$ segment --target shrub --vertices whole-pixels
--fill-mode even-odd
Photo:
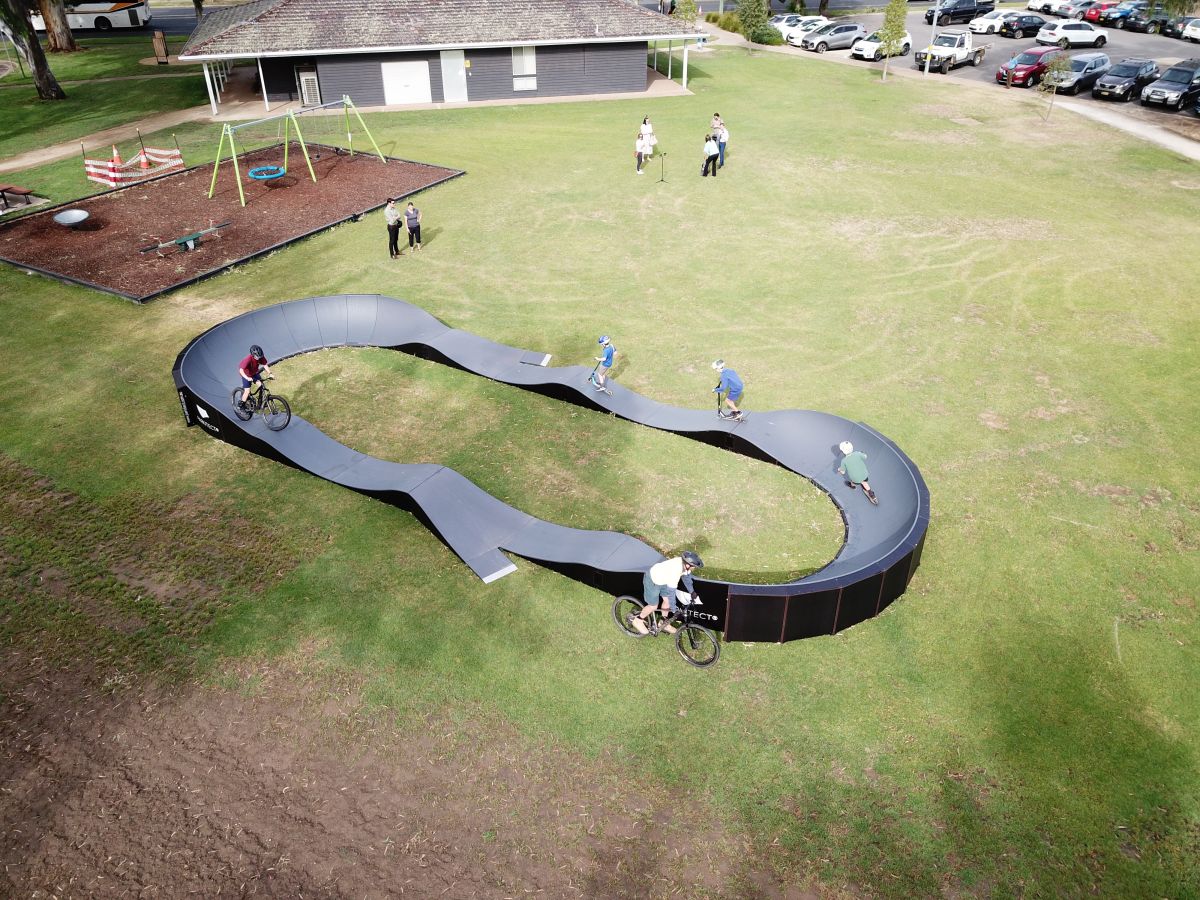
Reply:
[[[705,14],[705,21],[711,23],[718,23],[721,14],[714,12],[710,12]]]
[[[783,35],[776,29],[769,25],[759,25],[749,38],[750,42],[766,45],[780,45],[784,43]]]
[[[735,12],[718,13],[717,25],[724,30],[736,33],[740,33],[741,29],[741,23]]]

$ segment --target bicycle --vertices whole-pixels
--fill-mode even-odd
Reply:
[[[646,621],[648,631],[645,635],[632,626],[632,617],[638,615],[645,607],[645,600],[627,595],[615,597],[612,608],[612,614],[615,622],[624,633],[635,638],[655,636],[666,631],[665,625],[678,626],[675,635],[676,648],[686,662],[700,668],[710,667],[716,663],[720,654],[720,644],[715,634],[703,626],[687,621],[690,610],[681,609],[668,619],[656,604],[655,611]]]
[[[268,428],[273,431],[282,431],[290,423],[291,415],[290,405],[286,399],[270,392],[262,379],[258,379],[244,406],[239,403],[244,388],[235,388],[232,393],[232,400],[235,416],[242,421],[249,421],[256,412],[261,413]]]

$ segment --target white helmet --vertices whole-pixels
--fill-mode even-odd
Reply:
[[[712,364],[712,369],[719,371],[723,370],[725,366],[723,359],[716,359]]]
[[[849,441],[842,441],[839,446],[840,451],[845,455],[848,455],[854,451],[853,444]]]

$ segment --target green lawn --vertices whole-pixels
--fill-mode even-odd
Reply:
[[[129,35],[112,38],[84,38],[77,41],[82,51],[64,54],[47,54],[50,67],[57,79],[64,82],[110,77],[175,75],[186,72],[199,75],[199,66],[173,64],[168,66],[142,65],[140,60],[155,57],[150,32],[135,36]],[[32,83],[28,68],[17,67],[0,79],[0,86]],[[168,49],[176,55],[186,42],[185,38],[168,38]],[[7,96],[0,90],[0,98]]]
[[[0,334],[0,476],[80,494],[76,522],[16,512],[0,532],[0,554],[10,586],[53,566],[88,598],[88,616],[37,593],[0,592],[0,642],[107,665],[202,673],[218,661],[323,646],[324,661],[368,676],[371,702],[415,721],[430,709],[473,709],[592,759],[658,759],[652,778],[684,791],[745,841],[746,855],[794,879],[813,875],[831,890],[871,895],[1188,897],[1200,895],[1200,704],[1196,704],[1199,476],[1190,451],[1197,428],[1196,165],[1059,111],[1045,124],[1036,97],[895,78],[813,60],[721,50],[692,59],[692,97],[374,115],[368,120],[385,153],[466,169],[468,174],[420,197],[427,245],[421,257],[388,261],[381,217],[350,224],[143,307],[0,268],[6,327]],[[412,516],[184,429],[169,372],[190,337],[241,311],[286,299],[342,290],[406,297],[458,328],[584,363],[602,331],[623,351],[620,382],[668,404],[707,406],[711,359],[720,354],[746,378],[748,409],[814,408],[865,421],[895,440],[924,470],[934,518],[910,591],[881,617],[838,636],[785,645],[727,645],[715,670],[690,672],[663,642],[630,642],[610,623],[607,596],[519,559],[517,573],[485,587]],[[499,496],[567,525],[629,528],[661,547],[702,540],[714,564],[732,568],[802,568],[833,549],[836,513],[803,482],[722,453],[392,353],[342,350],[281,363],[276,388],[333,436],[392,460],[451,462]],[[143,596],[103,575],[118,539],[148,548],[158,580],[184,583],[199,568],[220,573],[218,597],[186,612],[142,610]],[[249,521],[260,521],[279,557],[269,571],[236,566],[213,533],[244,541]],[[649,113],[667,156],[667,184],[633,174],[633,133]],[[717,180],[697,178],[703,129],[716,109],[731,126],[730,159]],[[1098,252],[1114,234],[1154,234],[1131,255]],[[24,110],[22,137],[44,141],[46,106]],[[19,176],[70,188],[64,164]],[[120,629],[93,613],[97,604],[123,616]]]

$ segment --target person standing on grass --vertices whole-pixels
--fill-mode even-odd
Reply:
[[[639,130],[635,143],[636,169],[636,174],[640,175],[644,174],[643,167],[644,163],[649,159],[652,149],[648,141],[643,134]]]
[[[846,484],[853,489],[861,485],[869,501],[874,505],[878,504],[877,498],[868,481],[869,474],[866,462],[866,454],[861,451],[856,451],[850,441],[844,441],[838,446],[844,457],[837,471],[847,479]]]
[[[718,111],[714,113],[710,122],[710,126],[709,131],[714,134],[719,132],[719,130],[723,124],[723,121]]]
[[[395,259],[401,255],[398,242],[401,214],[396,207],[394,198],[388,198],[385,210],[385,218],[389,239],[389,251],[391,259]]]
[[[608,335],[603,335],[598,339],[598,343],[602,348],[602,357],[594,357],[598,365],[589,380],[592,385],[599,391],[606,391],[606,377],[613,365],[615,353],[615,349]]]
[[[719,395],[724,394],[724,400],[733,411],[727,416],[718,409],[718,414],[724,418],[739,418],[742,414],[736,403],[743,397],[744,384],[738,374],[733,370],[726,367],[723,359],[717,359],[712,364],[712,368],[720,374],[719,384],[712,390]]]
[[[645,157],[646,160],[651,159],[654,153],[654,149],[658,142],[648,116],[643,119],[639,132],[649,148]]]
[[[410,248],[420,252],[421,249],[421,213],[410,200],[404,214],[408,235]]]
[[[719,153],[719,167],[723,167],[725,163],[726,148],[729,138],[729,132],[723,121],[717,131],[716,138],[718,143]]]
[[[717,177],[717,164],[719,156],[719,148],[717,143],[711,134],[705,136],[704,152],[705,160],[702,170],[702,177],[708,177],[710,170],[713,177]]]

